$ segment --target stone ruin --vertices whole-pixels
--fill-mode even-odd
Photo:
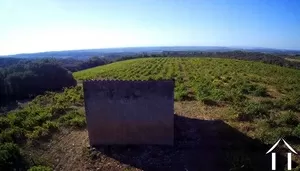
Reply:
[[[174,84],[175,84],[174,80],[127,81],[117,80],[88,80],[83,82],[87,126],[90,144],[91,146],[106,145],[144,144],[155,145],[173,145],[174,137]]]

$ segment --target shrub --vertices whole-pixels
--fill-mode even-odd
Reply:
[[[85,126],[86,126],[86,121],[84,117],[77,117],[75,118],[74,118],[67,122],[66,125],[72,126],[76,127],[81,128]]]
[[[246,98],[242,93],[234,91],[228,91],[226,94],[225,98],[224,96],[224,101],[228,102],[233,105],[235,106],[240,104],[241,103],[245,103],[243,102],[247,99]]]
[[[297,137],[300,138],[300,124],[297,124],[299,125],[295,127],[292,134]]]
[[[265,87],[259,86],[256,88],[257,89],[253,91],[253,95],[258,96],[264,97],[268,95],[267,90]]]
[[[8,120],[9,119],[11,124],[14,125],[19,126],[17,125],[22,125],[22,123],[26,118],[29,114],[27,111],[23,110],[18,110],[13,112],[12,112],[7,115]]]
[[[267,89],[265,87],[258,85],[248,83],[244,83],[240,88],[241,93],[246,94],[248,94],[256,96],[260,96],[264,97],[267,96]]]
[[[190,89],[185,88],[182,86],[175,88],[176,89],[175,92],[175,100],[178,101],[185,101],[185,100],[187,101],[196,100],[194,91],[193,91]]]
[[[18,143],[22,142],[26,139],[25,134],[25,130],[21,128],[17,127],[14,127],[6,129],[0,133],[0,142],[13,142]]]
[[[254,119],[255,118],[263,118],[267,117],[269,113],[267,109],[262,105],[259,103],[249,102],[244,105],[246,106],[238,106],[236,109],[236,110],[238,114],[237,119],[241,121],[250,121]]]
[[[51,117],[52,117],[50,113],[46,110],[45,111],[41,110],[42,111],[36,111],[39,113],[35,114],[34,114],[30,116],[30,115],[23,121],[22,126],[26,129],[31,131],[34,127],[43,125],[43,123],[44,123],[51,119]]]
[[[256,136],[260,138],[260,139],[266,143],[270,143],[271,144],[278,140],[280,138],[285,137],[289,137],[293,135],[293,129],[288,127],[282,127],[278,126],[274,127],[271,126],[265,122],[260,122],[258,123],[259,125],[257,131],[256,130],[257,134]]]
[[[22,157],[21,156],[19,147],[15,144],[11,143],[5,143],[0,145],[0,170],[14,170],[19,168],[20,166]]]
[[[26,136],[30,139],[33,140],[46,137],[50,134],[49,130],[45,128],[40,126],[36,126],[32,132],[27,134]]]
[[[50,109],[50,113],[52,114],[52,119],[54,119],[66,113],[66,110],[64,106],[60,106],[56,105],[54,107],[53,105]]]
[[[290,126],[294,127],[298,125],[299,124],[299,120],[297,115],[295,115],[297,114],[291,111],[287,111],[289,112],[285,112],[280,115],[279,116],[277,120],[276,118],[276,123],[279,125],[286,126]]]
[[[279,101],[277,105],[281,107],[282,110],[289,110],[296,111],[300,111],[300,95],[297,93],[293,94],[295,93],[290,93],[288,94]]]
[[[58,128],[58,123],[51,121],[47,121],[41,126],[44,128],[50,131],[51,132],[56,131]]]
[[[250,94],[254,91],[256,90],[256,86],[252,84],[248,83],[243,83],[240,88],[241,93],[246,94]]]
[[[6,117],[0,117],[0,130],[3,130],[10,127],[9,119]]]
[[[86,121],[84,115],[81,113],[77,111],[73,111],[59,118],[58,122],[65,126],[71,126],[78,127],[80,128],[85,126],[86,125]]]
[[[279,138],[282,137],[288,137],[292,135],[293,130],[291,128],[285,127],[279,127],[273,130],[270,130],[273,135],[274,133],[275,137]]]
[[[205,84],[203,83],[199,85],[198,94],[197,94],[199,99],[201,99],[205,98],[210,97],[211,93],[212,94],[211,90],[213,89],[209,84]]]
[[[271,100],[262,100],[260,103],[264,108],[269,110],[274,108],[275,106],[273,101]]]
[[[42,166],[38,165],[40,166],[35,166],[31,167],[28,171],[52,171],[52,168],[46,166]]]
[[[225,91],[224,91],[220,89],[214,89],[211,91],[211,95],[212,99],[220,101],[222,101],[226,100],[226,95]]]

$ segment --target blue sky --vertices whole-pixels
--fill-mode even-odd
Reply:
[[[293,49],[300,49],[300,0],[0,0],[0,55],[20,53],[61,50],[119,47],[152,46],[239,46]]]

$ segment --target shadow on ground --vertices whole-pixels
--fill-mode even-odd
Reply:
[[[175,137],[174,146],[137,145],[129,145],[123,146],[119,145],[105,146],[100,146],[94,147],[100,152],[121,162],[143,170],[157,170],[200,171],[228,171],[247,170],[264,171],[271,170],[271,155],[266,155],[266,151],[271,147],[266,145],[265,145],[259,141],[250,138],[241,133],[227,124],[220,120],[201,120],[188,118],[177,115],[175,115]],[[277,155],[277,170],[284,170],[287,159],[283,156]],[[293,167],[297,164],[293,163]]]

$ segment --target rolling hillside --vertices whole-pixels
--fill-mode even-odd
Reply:
[[[74,77],[78,80],[93,79],[117,79],[134,80],[163,79],[170,79],[174,78],[176,81],[176,100],[199,100],[208,98],[212,100],[229,102],[235,98],[243,98],[247,96],[253,97],[262,97],[269,100],[281,99],[289,97],[293,97],[299,95],[300,91],[300,85],[298,84],[300,80],[300,71],[256,62],[226,59],[192,58],[149,58],[145,59],[138,59],[119,62],[74,73]],[[271,98],[272,94],[277,97]]]
[[[50,93],[36,98],[26,106],[21,109],[10,112],[7,117],[0,117],[1,130],[0,137],[1,142],[12,142],[18,144],[26,155],[30,155],[35,162],[28,165],[46,165],[59,170],[74,170],[77,166],[92,170],[115,170],[148,170],[152,168],[176,168],[180,170],[187,168],[191,170],[199,169],[205,165],[212,164],[221,160],[214,156],[221,156],[227,167],[233,170],[255,170],[270,167],[270,156],[265,155],[267,149],[281,137],[285,137],[289,144],[299,151],[300,123],[300,70],[292,69],[258,62],[227,59],[205,58],[145,58],[122,61],[73,73],[79,85],[74,88],[70,88],[60,93]],[[151,147],[144,149],[131,149],[131,152],[117,148],[108,153],[104,152],[99,153],[86,147],[88,143],[87,133],[85,127],[83,94],[80,82],[86,79],[120,79],[128,80],[169,79],[174,78],[176,82],[175,93],[175,126],[179,135],[175,132],[175,148],[167,148]],[[278,164],[278,168],[284,168],[286,159],[284,155],[277,160],[284,161]],[[133,157],[123,157],[132,155],[146,157],[140,160]],[[295,157],[293,167],[300,163],[299,159]],[[214,169],[221,169],[216,164]],[[166,157],[173,158],[170,162]],[[31,143],[24,144],[24,140]],[[53,138],[49,135],[58,135]],[[38,143],[40,148],[35,148]]]
[[[208,112],[204,118],[217,119],[223,120],[249,136],[260,140],[267,144],[271,144],[281,137],[285,137],[295,144],[295,146],[299,145],[295,139],[300,138],[300,71],[262,63],[238,60],[226,59],[196,58],[161,58],[157,59],[151,58],[124,61],[90,69],[75,73],[74,76],[77,80],[94,79],[120,79],[133,80],[138,79],[142,80],[155,79],[170,79],[175,78],[176,82],[175,93],[175,101],[200,101],[206,106],[212,106],[220,110],[216,113]]]
[[[299,123],[300,99],[300,71],[272,65],[255,62],[237,60],[225,59],[195,58],[149,58],[145,59],[138,59],[119,62],[74,73],[73,75],[79,82],[86,79],[123,79],[128,80],[169,79],[176,79],[175,96],[175,101],[201,101],[208,105],[219,105],[228,106],[233,109],[232,116],[241,121],[266,120],[269,126],[275,126],[272,133],[276,134],[277,129],[279,134],[272,138],[268,136],[271,142],[282,135],[282,133],[293,132],[295,133],[299,131],[300,125],[295,124],[295,131],[291,128],[287,129],[286,125],[282,125],[285,131],[280,131],[281,128],[277,121],[281,116],[294,118]],[[270,123],[274,119],[274,125]]]

